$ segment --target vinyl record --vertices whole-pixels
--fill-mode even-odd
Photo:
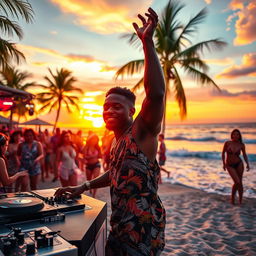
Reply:
[[[15,197],[9,197],[1,199],[0,200],[0,212],[4,213],[13,214],[18,214],[16,215],[27,213],[32,213],[36,212],[40,210],[44,207],[44,205],[43,201],[37,198],[31,197],[17,197],[13,196]]]

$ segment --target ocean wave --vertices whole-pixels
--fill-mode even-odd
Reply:
[[[173,137],[167,137],[166,140],[176,140],[183,141],[181,140],[196,142],[202,142],[213,141],[221,143],[223,143],[228,140],[224,139],[219,139],[213,136],[200,137],[194,138],[190,138],[183,136],[175,136]],[[245,139],[242,141],[246,144],[256,144],[256,139]]]
[[[181,150],[177,150],[169,151],[167,152],[167,156],[174,157],[189,158],[211,159],[213,160],[215,159],[220,160],[221,158],[221,152],[213,151],[189,151],[185,149],[179,149]],[[247,154],[248,158],[250,162],[256,162],[256,154]]]

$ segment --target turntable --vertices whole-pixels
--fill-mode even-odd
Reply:
[[[6,193],[5,195],[0,197],[0,213],[15,214],[17,214],[18,211],[20,214],[29,213],[27,214],[36,212],[40,210],[44,207],[44,205],[43,201],[31,195],[27,194],[16,194],[8,196]]]
[[[38,190],[30,192],[20,193],[9,193],[0,195],[0,223],[8,224],[9,223],[23,221],[39,219],[45,218],[48,216],[57,216],[59,220],[59,214],[67,211],[84,210],[85,204],[81,203],[78,198],[76,199],[71,199],[66,197],[56,198],[53,195],[55,191],[52,189],[48,189],[44,190]],[[86,205],[86,209],[89,209],[90,207]]]

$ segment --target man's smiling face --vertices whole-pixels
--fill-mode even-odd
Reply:
[[[103,118],[106,124],[107,129],[115,131],[121,129],[129,123],[132,119],[132,117],[134,113],[134,107],[130,106],[132,105],[129,101],[125,96],[113,93],[114,94],[110,94],[106,97],[105,102],[103,106]]]

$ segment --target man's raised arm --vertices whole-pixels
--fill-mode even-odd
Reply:
[[[149,8],[147,13],[144,14],[148,17],[146,18],[139,14],[138,16],[142,22],[142,27],[140,27],[135,23],[133,23],[134,28],[138,36],[142,41],[145,58],[144,84],[146,95],[146,97],[143,102],[142,108],[140,114],[142,120],[138,120],[139,124],[141,128],[149,131],[153,136],[157,135],[160,131],[163,114],[164,110],[164,106],[165,84],[162,69],[157,55],[155,49],[153,41],[153,34],[156,28],[158,20],[158,16],[153,9]]]

